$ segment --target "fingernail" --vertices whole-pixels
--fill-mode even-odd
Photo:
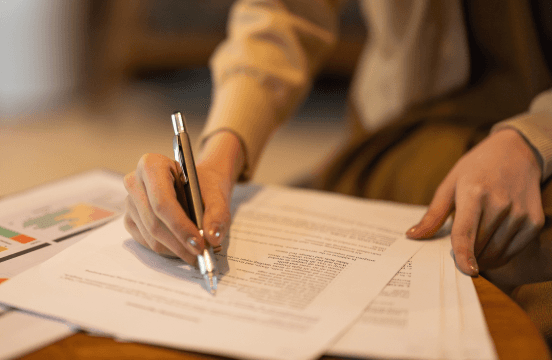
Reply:
[[[475,257],[471,256],[468,259],[468,264],[472,273],[472,275],[477,275],[479,272],[479,268],[477,263]]]
[[[213,224],[208,232],[211,244],[214,246],[220,245],[221,241],[222,241],[223,231],[224,228],[222,224],[218,223],[214,223],[216,224]]]
[[[418,224],[416,225],[415,225],[408,230],[407,230],[406,234],[407,236],[411,236],[415,235],[418,231],[419,228],[419,224]]]
[[[191,237],[187,239],[186,242],[188,244],[188,248],[191,253],[195,255],[199,255],[201,253],[202,249],[201,249],[197,240],[195,237]]]

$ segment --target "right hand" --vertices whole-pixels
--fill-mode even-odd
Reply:
[[[193,265],[204,247],[204,240],[208,241],[214,248],[219,247],[229,228],[230,222],[230,205],[232,190],[244,163],[244,156],[238,138],[231,133],[222,131],[214,135],[207,140],[200,155],[196,166],[202,195],[205,207],[204,216],[204,238],[202,238],[195,224],[189,219],[178,200],[175,188],[175,179],[177,175],[176,162],[162,155],[154,154],[144,154],[140,160],[136,170],[126,175],[123,181],[128,192],[124,223],[127,230],[138,243],[164,256],[176,256]]]

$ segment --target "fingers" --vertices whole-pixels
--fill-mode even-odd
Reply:
[[[186,214],[178,200],[174,186],[174,179],[173,174],[177,173],[174,167],[174,161],[169,163],[152,162],[138,167],[137,173],[142,182],[136,182],[135,186],[138,188],[141,195],[137,200],[141,202],[141,206],[138,207],[141,217],[148,230],[157,231],[158,226],[162,230],[165,226],[178,241],[188,247],[189,251],[193,253],[197,251],[196,255],[203,251],[203,239],[196,227]],[[189,248],[190,238],[195,238],[194,240],[197,246]],[[143,198],[143,194],[146,194],[146,198]]]
[[[479,221],[478,230],[474,247],[474,255],[479,259],[483,252],[497,254],[499,251],[493,251],[493,248],[505,239],[501,237],[495,239],[495,235],[498,230],[505,231],[504,235],[511,233],[510,226],[516,224],[511,222],[510,215],[511,204],[507,196],[502,197],[496,194],[484,192],[480,199],[475,199],[480,203],[481,213],[481,217]]]
[[[454,182],[452,179],[446,178],[437,190],[428,209],[428,210],[419,223],[408,230],[406,234],[408,238],[415,239],[427,239],[432,237],[440,229],[447,219],[454,207]]]
[[[190,264],[195,264],[197,254],[197,250],[193,252],[190,251],[190,247],[185,247],[169,232],[167,228],[160,227],[152,233],[150,229],[144,225],[137,209],[134,205],[130,197],[127,197],[127,213],[125,216],[125,226],[129,232],[137,242],[159,254],[167,256],[172,256],[176,255]]]
[[[174,254],[192,264],[195,262],[195,257],[203,248],[203,242],[196,227],[188,218],[178,202],[174,188],[174,179],[172,173],[174,169],[174,162],[160,155],[146,155],[141,158],[137,171],[125,176],[124,183],[129,195],[127,199],[127,218],[125,222],[128,230],[138,242],[156,252],[166,255]],[[169,214],[172,210],[174,214]]]
[[[489,238],[484,248],[480,249],[479,253],[476,252],[479,265],[481,269],[487,269],[493,267],[497,267],[505,264],[507,261],[503,256],[508,245],[524,225],[525,217],[517,214],[517,211],[513,209],[508,209],[508,213],[502,220],[502,221],[495,231],[489,235]]]
[[[515,255],[523,250],[537,235],[544,224],[544,215],[540,197],[540,190],[537,186],[530,194],[527,199],[516,203],[507,207],[505,216],[498,218],[499,226],[493,231],[488,233],[489,240],[482,251],[477,255],[478,263],[482,269],[486,269],[495,268],[504,265]],[[497,205],[491,203],[487,207],[497,207]]]
[[[219,249],[221,244],[227,233],[230,226],[231,217],[230,210],[231,195],[233,184],[231,177],[205,166],[200,165],[198,168],[198,174],[201,184],[201,190],[205,208],[203,220],[205,240],[209,242],[214,248]]]
[[[223,240],[229,228],[230,222],[229,199],[221,192],[216,192],[204,197],[205,208],[204,219],[205,232],[204,233],[205,239],[215,248],[220,247]]]
[[[436,233],[450,212],[454,209],[455,213],[451,236],[452,245],[458,268],[468,275],[477,275],[480,266],[484,268],[496,267],[506,263],[513,256],[523,250],[543,226],[544,220],[540,191],[541,169],[533,151],[521,135],[512,129],[505,129],[492,134],[462,157],[457,163],[439,187],[426,214],[419,223],[407,232],[407,237],[419,239],[431,237]]]
[[[475,242],[482,213],[482,197],[481,190],[477,188],[470,188],[469,195],[464,192],[457,194],[455,201],[456,205],[456,211],[451,232],[451,241],[456,263],[459,269],[467,275],[474,276],[479,273],[479,269],[474,252]]]
[[[504,263],[510,260],[515,255],[523,250],[538,234],[544,225],[545,221],[545,218],[542,206],[541,207],[540,192],[538,201],[532,202],[532,206],[528,212],[519,231],[518,231],[500,256],[504,259]]]
[[[132,218],[129,212],[126,212],[124,219],[124,225],[127,231],[130,233],[134,240],[143,246],[151,250],[150,244],[146,241],[138,227]],[[162,245],[158,245],[163,247],[162,249],[156,248],[160,251],[157,252],[161,255],[169,257],[178,257],[174,253]]]
[[[177,256],[192,264],[196,262],[196,256],[204,250],[204,238],[218,251],[222,248],[221,243],[229,228],[230,222],[230,213],[229,208],[232,186],[230,177],[207,167],[199,177],[205,208],[204,219],[204,237],[200,233],[195,224],[190,220],[182,206],[175,187],[179,185],[176,180],[177,172],[175,162],[161,155],[147,154],[141,158],[136,171],[125,176],[124,184],[128,192],[125,226],[137,242],[162,255],[169,256]]]

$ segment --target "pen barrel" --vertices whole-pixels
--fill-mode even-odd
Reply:
[[[206,246],[203,252],[202,256],[198,256],[198,266],[201,274],[206,274],[208,273],[217,274],[218,270],[216,265],[216,261],[213,249],[211,246]]]
[[[171,115],[171,118],[173,126],[174,134],[178,135],[182,132],[188,133],[184,118],[180,112],[176,112]]]
[[[195,164],[190,141],[187,133],[179,133],[179,137],[182,148],[183,164],[183,170],[188,181],[188,186],[185,186],[186,200],[188,206],[190,219],[196,224],[199,230],[203,230],[203,217],[204,209],[197,174],[195,170]]]

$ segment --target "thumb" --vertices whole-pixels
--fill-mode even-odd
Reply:
[[[412,227],[406,232],[406,236],[411,239],[427,239],[433,237],[437,231],[441,228],[454,208],[454,192],[455,186],[454,182],[445,179],[438,188],[431,202],[427,212],[422,218],[420,222]]]

